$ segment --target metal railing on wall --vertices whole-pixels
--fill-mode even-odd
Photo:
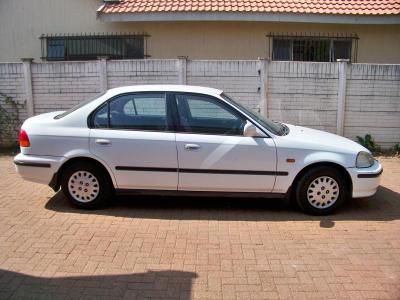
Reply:
[[[272,60],[289,61],[300,61],[323,62],[334,62],[338,59],[349,59],[352,63],[357,63],[358,43],[359,38],[357,34],[349,33],[311,33],[307,32],[281,33],[271,32],[267,35],[268,41],[268,58]]]
[[[61,35],[55,34],[43,35],[40,37],[41,43],[41,59],[49,61],[63,61],[86,60],[94,60],[101,56],[106,56],[112,59],[141,59],[150,57],[147,52],[147,38],[151,36],[146,33],[132,34],[134,33],[110,33],[84,34],[77,34]]]

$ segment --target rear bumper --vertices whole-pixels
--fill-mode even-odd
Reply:
[[[349,168],[347,169],[352,178],[353,188],[352,198],[368,197],[374,195],[378,189],[383,171],[382,165],[376,160],[375,164],[368,168]]]
[[[14,163],[17,171],[23,179],[34,182],[48,185],[51,181],[54,175],[62,164],[65,159],[64,157],[44,156],[27,155],[20,153],[14,159]]]

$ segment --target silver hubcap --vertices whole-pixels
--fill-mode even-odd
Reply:
[[[80,202],[84,202],[84,203],[92,201],[98,196],[99,192],[99,183],[97,179],[94,175],[89,172],[85,171],[78,171],[73,173],[69,180],[68,185],[69,192],[72,197],[76,200]]]
[[[314,207],[320,209],[328,208],[334,204],[337,200],[339,196],[339,192],[340,192],[338,183],[332,178],[328,176],[321,176],[312,181],[308,188],[307,193],[307,199],[310,204]]]

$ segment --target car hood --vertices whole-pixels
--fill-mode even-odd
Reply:
[[[352,154],[356,154],[361,151],[371,152],[369,150],[357,143],[347,138],[334,134],[323,131],[300,126],[297,126],[289,124],[284,124],[289,127],[289,133],[283,137],[290,141],[292,145],[293,144],[298,145],[299,148],[334,152],[338,152]]]

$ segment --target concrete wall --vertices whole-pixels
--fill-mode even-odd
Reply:
[[[324,130],[334,133],[336,132],[337,105],[338,99],[338,63],[310,63],[288,62],[271,62],[269,67],[268,86],[268,105],[269,117],[278,120],[289,120],[293,123]]]
[[[8,145],[14,143],[18,136],[18,128],[23,120],[27,118],[27,113],[25,105],[24,106],[25,97],[24,76],[22,68],[22,63],[2,63],[0,66],[0,145]]]
[[[260,84],[260,76],[258,72],[260,68],[258,61],[232,61],[226,60],[216,61],[199,60],[195,61],[188,61],[187,70],[187,83],[193,85],[213,87],[224,90],[230,96],[241,101],[245,105],[253,109],[257,110],[261,107],[260,100],[260,94],[259,90]]]
[[[390,145],[400,142],[400,65],[380,65],[354,64],[349,66],[347,76],[346,107],[346,116],[344,124],[344,134],[353,139],[367,128],[369,133],[380,143],[383,145]]]
[[[32,89],[34,100],[34,110],[35,114],[46,113],[44,112],[59,110],[65,110],[77,104],[83,100],[91,98],[100,93],[98,63],[94,61],[89,62],[50,63],[32,64]]]
[[[150,84],[176,84],[178,76],[177,64],[176,60],[126,60],[122,61],[109,61],[107,64],[107,76],[108,88],[118,87],[127,85]]]
[[[375,63],[400,63],[400,25],[343,25],[300,23],[252,22],[143,22],[107,23],[99,21],[96,17],[96,10],[102,5],[102,0],[17,0],[0,0],[0,62],[15,62],[24,57],[31,57],[40,60],[41,52],[39,36],[43,34],[68,34],[110,32],[146,32],[152,36],[148,40],[148,52],[153,58],[162,59],[176,58],[180,56],[187,56],[192,59],[256,59],[260,57],[268,57],[268,40],[266,36],[269,32],[346,33],[358,34],[360,38],[358,46],[358,62]]]
[[[80,102],[96,95],[108,88],[134,84],[181,83],[214,87],[221,89],[252,109],[259,111],[271,118],[280,121],[329,131],[334,133],[343,128],[344,135],[354,140],[356,136],[371,133],[379,145],[386,148],[400,142],[400,65],[353,64],[339,63],[273,62],[262,60],[218,60],[143,60],[37,63],[31,63],[31,93],[24,78],[22,63],[0,64],[0,95],[11,97],[15,102],[26,105],[20,112],[21,122],[27,117],[27,107],[33,107],[34,114],[57,110],[64,110]],[[342,87],[345,96],[342,100],[339,96],[339,66],[343,67],[347,78]],[[344,119],[343,124],[338,124],[339,107],[343,107]],[[5,107],[4,99],[0,96],[0,106]],[[14,141],[18,133],[14,132]]]

